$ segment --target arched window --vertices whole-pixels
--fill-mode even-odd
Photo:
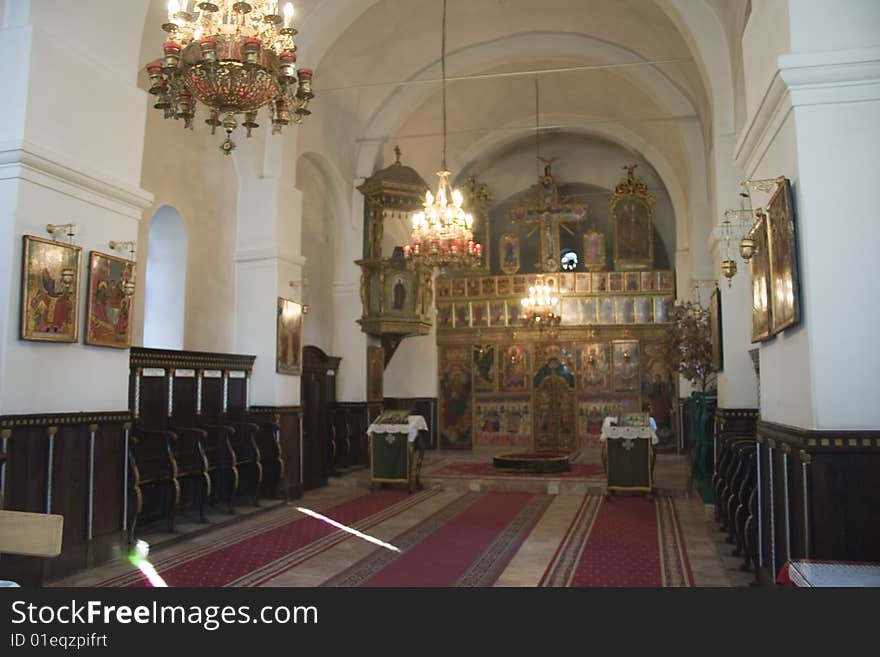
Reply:
[[[149,230],[146,274],[144,322],[144,347],[182,350],[184,339],[184,308],[186,284],[187,242],[186,228],[180,214],[172,206],[162,206],[157,210],[152,219]]]

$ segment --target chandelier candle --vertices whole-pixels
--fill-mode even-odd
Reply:
[[[246,128],[248,138],[257,126],[257,110],[269,105],[273,135],[292,122],[298,124],[310,113],[308,106],[312,97],[312,70],[296,68],[296,29],[292,27],[294,12],[292,4],[288,2],[283,9],[284,16],[278,15],[278,2],[271,0],[196,2],[168,2],[168,21],[161,26],[170,35],[163,47],[164,57],[145,66],[151,82],[150,93],[158,97],[154,107],[164,112],[165,118],[183,119],[185,128],[192,128],[197,101],[208,107],[209,113],[205,123],[211,126],[213,135],[218,126],[223,126],[227,136],[220,149],[227,155],[236,147],[230,135],[240,125],[236,115],[244,115],[241,125]]]

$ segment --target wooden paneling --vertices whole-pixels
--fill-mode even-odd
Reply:
[[[302,496],[303,488],[301,477],[300,446],[300,424],[302,412],[301,407],[278,407],[260,406],[251,408],[250,418],[260,424],[263,431],[267,430],[266,425],[271,424],[278,427],[284,473],[281,481],[279,493],[282,498],[295,499]]]

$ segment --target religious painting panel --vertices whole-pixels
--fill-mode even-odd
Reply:
[[[622,411],[622,404],[620,399],[609,397],[598,397],[587,399],[581,399],[578,403],[578,432],[580,436],[598,441],[601,434],[602,426],[605,417],[617,417]]]
[[[452,285],[449,279],[439,277],[435,279],[435,284],[436,294],[438,299],[446,299],[450,297]]]
[[[653,297],[645,296],[636,297],[636,323],[643,324],[649,324],[654,322],[654,301]]]
[[[527,288],[527,277],[522,275],[518,276],[514,276],[512,279],[512,289],[514,295],[525,295]]]
[[[671,317],[670,310],[671,300],[667,297],[662,297],[658,296],[654,298],[654,319],[655,323],[664,323],[669,322]]]
[[[384,309],[386,313],[415,315],[415,272],[404,270],[400,271],[390,270],[385,272]]]
[[[384,360],[384,348],[380,346],[371,346],[367,348],[367,402],[382,402],[384,393],[383,386],[384,369],[385,365]]]
[[[634,298],[629,296],[625,297],[617,297],[616,301],[617,305],[617,319],[618,323],[631,324],[635,322],[635,305]]]
[[[640,272],[640,287],[643,292],[653,291],[657,289],[657,272],[649,271],[649,272]]]
[[[504,234],[500,237],[499,244],[499,258],[501,271],[506,274],[513,274],[519,271],[520,267],[520,242],[517,236],[510,234]]]
[[[608,272],[608,291],[613,292],[623,292],[625,287],[624,280],[624,272]]]
[[[709,307],[710,332],[712,347],[712,361],[713,369],[717,372],[723,371],[722,319],[721,298],[721,291],[716,285],[710,298]]]
[[[563,297],[561,301],[561,323],[565,325],[577,325],[581,324],[580,309],[580,302],[578,298],[574,297]]]
[[[583,261],[584,269],[588,271],[601,271],[605,269],[606,263],[606,257],[605,234],[594,227],[590,227],[585,233],[583,237]]]
[[[131,314],[136,262],[93,251],[90,255],[89,275],[86,318],[87,316],[85,343],[93,345],[120,348],[130,348]]]
[[[640,272],[626,272],[625,277],[625,290],[629,292],[635,292],[639,291],[640,285]]]
[[[455,328],[470,328],[470,304],[466,302],[458,302],[454,304],[454,324]]]
[[[23,267],[21,305],[21,338],[27,340],[54,342],[76,342],[78,338],[78,315],[81,248],[32,236],[24,235],[23,240]]]
[[[574,274],[568,273],[562,273],[558,275],[559,294],[569,294],[575,292],[574,278]]]
[[[576,288],[576,292],[581,294],[585,293],[589,293],[592,291],[591,280],[590,274],[586,273],[577,273],[575,275],[576,283],[575,281]]]
[[[499,366],[501,377],[500,382],[502,391],[520,391],[530,389],[531,355],[528,344],[515,344],[499,347]]]
[[[657,274],[657,285],[659,290],[673,292],[674,290],[674,273],[671,271],[659,271]]]
[[[440,444],[441,448],[462,449],[470,449],[472,445],[472,406],[471,359],[470,347],[443,347],[439,354],[440,379],[439,384],[439,394]]]
[[[670,348],[666,341],[645,343],[641,344],[642,360],[642,374],[641,393],[643,400],[651,404],[651,414],[658,426],[658,434],[662,438],[672,434],[674,402],[676,397],[675,382],[678,376],[672,369]],[[642,409],[630,409],[634,411]]]
[[[449,303],[441,303],[437,305],[437,329],[448,329],[453,327],[453,304]]]
[[[555,369],[558,365],[567,371],[575,369],[575,361],[571,343],[555,343],[539,342],[534,347],[534,360],[538,373],[543,368],[549,366]]]
[[[466,280],[462,278],[452,279],[452,292],[454,297],[462,298],[467,296]]]
[[[531,400],[527,398],[516,400],[505,398],[480,397],[475,403],[475,444],[482,446],[513,446],[526,448],[531,447]]]
[[[612,324],[616,323],[615,312],[615,301],[613,297],[601,297],[599,300],[599,324]]]
[[[483,296],[496,296],[496,279],[493,277],[484,277],[481,281],[481,292]]]
[[[598,319],[598,299],[595,297],[588,297],[579,299],[580,319],[582,325],[591,325],[597,323]]]
[[[492,327],[501,326],[505,326],[507,323],[507,314],[505,301],[491,301],[489,304],[489,322]]]
[[[512,286],[510,277],[497,277],[497,292],[498,296],[506,296],[512,293]]]
[[[768,340],[772,335],[771,314],[772,314],[769,297],[769,266],[767,224],[767,214],[760,214],[749,234],[755,242],[754,253],[750,261],[752,292],[752,322],[751,343]]]
[[[613,362],[613,387],[615,392],[640,392],[640,367],[639,344],[637,340],[614,340],[612,344]]]
[[[590,395],[605,393],[611,390],[612,370],[611,344],[606,342],[575,344],[576,368],[579,389],[582,393]]]
[[[770,301],[772,308],[770,313],[772,334],[775,335],[788,327],[798,324],[800,320],[800,296],[798,270],[797,241],[790,182],[787,178],[780,178],[777,182],[777,187],[767,206],[766,216],[769,259]]]
[[[483,301],[478,301],[476,302],[471,302],[471,323],[472,327],[488,327],[488,317],[487,302]]]
[[[300,375],[302,367],[302,305],[289,299],[278,297],[277,302],[276,347],[276,372],[284,374]]]
[[[569,451],[575,448],[577,430],[574,376],[568,368],[564,366],[560,360],[552,358],[538,372],[534,378],[534,437],[535,449]]]
[[[591,280],[592,292],[599,293],[608,291],[608,287],[607,274],[602,272],[591,274]]]
[[[466,283],[467,297],[473,297],[480,296],[481,292],[481,278],[467,278]]]
[[[616,269],[630,270],[635,269],[650,269],[653,264],[653,213],[655,200],[644,181],[635,177],[634,172],[636,165],[625,167],[628,176],[618,184],[612,196],[610,207],[613,225],[614,263]]]
[[[475,393],[497,392],[497,370],[495,346],[487,344],[485,345],[474,345],[473,350],[473,370],[472,374],[473,380],[473,388]]]

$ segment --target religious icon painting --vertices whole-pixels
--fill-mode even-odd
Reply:
[[[504,234],[500,237],[499,246],[499,259],[501,271],[507,274],[513,274],[519,271],[520,267],[520,242],[517,236],[510,234]]]
[[[471,314],[471,325],[474,327],[488,327],[488,321],[487,302],[483,301],[478,301],[476,302],[471,302],[471,306],[470,310]]]
[[[489,324],[494,327],[499,326],[505,326],[507,318],[505,301],[491,301],[489,304]]]
[[[452,304],[446,303],[442,303],[437,305],[437,328],[442,329],[453,328],[453,315],[452,311],[453,307]]]
[[[624,276],[624,272],[608,272],[608,291],[613,292],[623,292],[625,289]]]
[[[574,274],[568,273],[559,274],[559,294],[567,294],[575,292]]]
[[[451,294],[451,282],[449,279],[438,277],[435,281],[435,285],[436,293],[438,298],[449,298]]]
[[[576,367],[580,391],[589,394],[603,393],[610,390],[611,376],[611,345],[607,343],[587,343],[575,345]]]
[[[767,206],[766,214],[768,246],[771,314],[771,331],[774,335],[791,326],[798,324],[800,320],[797,245],[790,181],[781,176],[777,181],[777,187]]]
[[[710,332],[712,344],[712,364],[715,371],[719,372],[723,371],[722,321],[721,292],[717,285],[716,285],[710,298],[709,309],[709,316]]]
[[[50,342],[76,342],[78,338],[78,310],[81,248],[28,235],[23,237],[23,266],[21,312],[21,339]]]
[[[647,296],[636,297],[636,323],[643,324],[649,324],[654,322],[654,301],[653,297]]]
[[[302,362],[302,305],[292,300],[279,297],[277,301],[276,350],[276,373],[296,375],[301,374]]]
[[[119,348],[130,348],[131,311],[134,289],[135,268],[136,262],[93,251],[90,255],[89,277],[87,301],[85,344]]]
[[[383,402],[383,397],[384,357],[384,348],[380,346],[371,346],[367,348],[367,402]]]
[[[640,282],[641,291],[645,292],[657,290],[656,272],[651,271],[649,272],[641,272],[640,275],[641,279]]]
[[[384,278],[385,282],[385,308],[387,312],[411,314],[414,312],[415,298],[413,291],[414,280],[412,272],[406,271],[394,272],[389,270]]]
[[[674,275],[672,271],[659,271],[657,274],[657,280],[658,290],[665,291],[674,291]]]
[[[606,261],[606,257],[605,234],[594,227],[586,231],[583,237],[584,248],[583,257],[583,262],[584,268],[588,271],[601,271],[605,269]]]
[[[514,276],[512,279],[512,287],[514,295],[521,295],[525,294],[527,287],[527,280],[525,276]]]
[[[770,300],[770,281],[767,227],[767,214],[763,213],[758,215],[755,223],[749,234],[755,242],[754,253],[750,261],[752,292],[752,343],[763,341],[772,337],[772,325],[771,321],[772,311]]]
[[[599,272],[601,273],[593,273],[591,277],[592,291],[595,293],[607,292],[608,288],[607,281],[607,277],[606,273]]]
[[[597,323],[598,319],[598,301],[596,297],[588,297],[579,299],[580,312],[579,316],[581,324],[590,325]]]
[[[470,310],[468,302],[461,302],[454,304],[454,324],[455,328],[466,328],[470,327]]]
[[[635,305],[633,297],[628,296],[626,297],[617,297],[617,315],[618,323],[631,324],[635,322]]]
[[[502,391],[513,391],[528,390],[531,368],[531,355],[527,345],[518,344],[502,347],[499,351],[500,384]]]
[[[466,284],[465,279],[458,278],[452,280],[452,290],[453,296],[459,298],[467,296]]]
[[[653,215],[655,199],[644,180],[634,176],[636,164],[625,167],[627,175],[615,188],[610,204],[613,225],[614,259],[615,268],[624,270],[647,269],[653,265]]]
[[[639,343],[634,340],[614,340],[613,345],[613,384],[615,392],[638,392],[640,388],[640,366]]]
[[[467,296],[472,297],[480,296],[481,292],[481,287],[480,283],[481,279],[477,278],[467,278]]]
[[[509,277],[496,277],[497,281],[497,296],[506,296],[510,294],[512,289],[511,280]]]
[[[496,279],[493,277],[485,277],[481,279],[481,292],[483,296],[496,296]]]
[[[586,273],[577,273],[575,276],[575,280],[576,292],[580,294],[585,293],[590,293],[592,289],[591,284],[590,274]]]
[[[613,297],[605,297],[599,299],[599,324],[616,324],[615,302]]]
[[[629,292],[635,292],[639,291],[640,285],[640,272],[626,272],[625,277],[625,290]]]
[[[576,297],[564,297],[561,302],[561,323],[568,325],[577,325],[581,323],[579,301]]]
[[[497,389],[497,377],[495,353],[495,345],[474,345],[472,362],[473,368],[473,388],[475,393],[495,392]]]
[[[439,415],[439,441],[441,448],[470,449],[472,445],[472,357],[469,347],[445,347],[438,353],[439,367],[439,397],[438,401]]]
[[[654,301],[654,319],[655,323],[665,323],[671,320],[667,310],[666,297],[657,296],[653,297]]]

